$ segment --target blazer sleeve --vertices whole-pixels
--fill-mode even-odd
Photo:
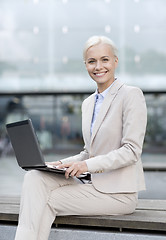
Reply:
[[[72,162],[81,161],[85,160],[89,158],[89,154],[85,146],[84,145],[84,150],[82,151],[78,154],[74,156],[73,156],[60,160],[62,163]]]
[[[125,167],[136,163],[140,158],[142,152],[142,148],[145,134],[147,119],[147,112],[145,100],[142,91],[138,88],[133,87],[128,89],[124,95],[122,101],[122,109],[121,116],[119,115],[122,119],[122,132],[121,141],[120,147],[114,150],[110,151],[104,155],[100,155],[87,159],[86,162],[88,167],[88,171],[92,173],[105,172]],[[112,137],[108,135],[108,142],[110,137]],[[100,140],[96,139],[95,141]],[[110,125],[111,127],[111,122]]]

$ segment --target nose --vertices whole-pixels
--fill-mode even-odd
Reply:
[[[97,70],[97,71],[101,69],[102,68],[102,64],[101,61],[97,61],[96,63],[95,70]]]

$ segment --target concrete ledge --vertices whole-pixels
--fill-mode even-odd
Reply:
[[[54,223],[58,226],[65,225],[66,227],[71,226],[82,226],[86,227],[105,228],[117,228],[121,230],[123,229],[142,230],[149,230],[166,232],[166,200],[139,200],[138,206],[136,210],[133,214],[120,216],[65,216],[57,217]],[[19,208],[19,204],[20,200],[18,196],[0,196],[0,222],[3,223],[8,222],[12,223],[17,224],[18,218]]]
[[[164,162],[149,162],[151,163],[145,162],[147,163],[143,163],[143,167],[144,171],[166,171],[166,163]]]

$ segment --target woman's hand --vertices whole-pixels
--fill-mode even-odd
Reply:
[[[88,169],[87,165],[85,161],[80,161],[82,162],[72,162],[61,164],[57,167],[60,168],[67,168],[66,173],[65,171],[65,175],[66,179],[68,179],[70,175],[72,177],[76,176],[74,177],[79,177],[79,175],[88,171]]]
[[[59,166],[57,165],[63,164],[59,161],[54,161],[56,162],[46,162],[46,165]]]

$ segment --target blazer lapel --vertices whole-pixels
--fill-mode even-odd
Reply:
[[[82,115],[84,116],[84,124],[82,125],[86,126],[84,128],[83,134],[87,141],[89,142],[91,137],[91,124],[93,115],[95,100],[95,93],[91,95],[91,98],[89,102],[88,101],[88,106],[86,108],[86,114]]]
[[[115,97],[118,91],[124,83],[121,83],[118,79],[117,82],[111,87],[104,100],[99,113],[95,122],[92,133],[91,138],[91,145],[93,141],[95,136],[96,136],[97,132],[99,129],[109,109],[113,100]],[[90,119],[90,123],[91,125],[91,121]],[[93,115],[93,112],[92,113]]]

